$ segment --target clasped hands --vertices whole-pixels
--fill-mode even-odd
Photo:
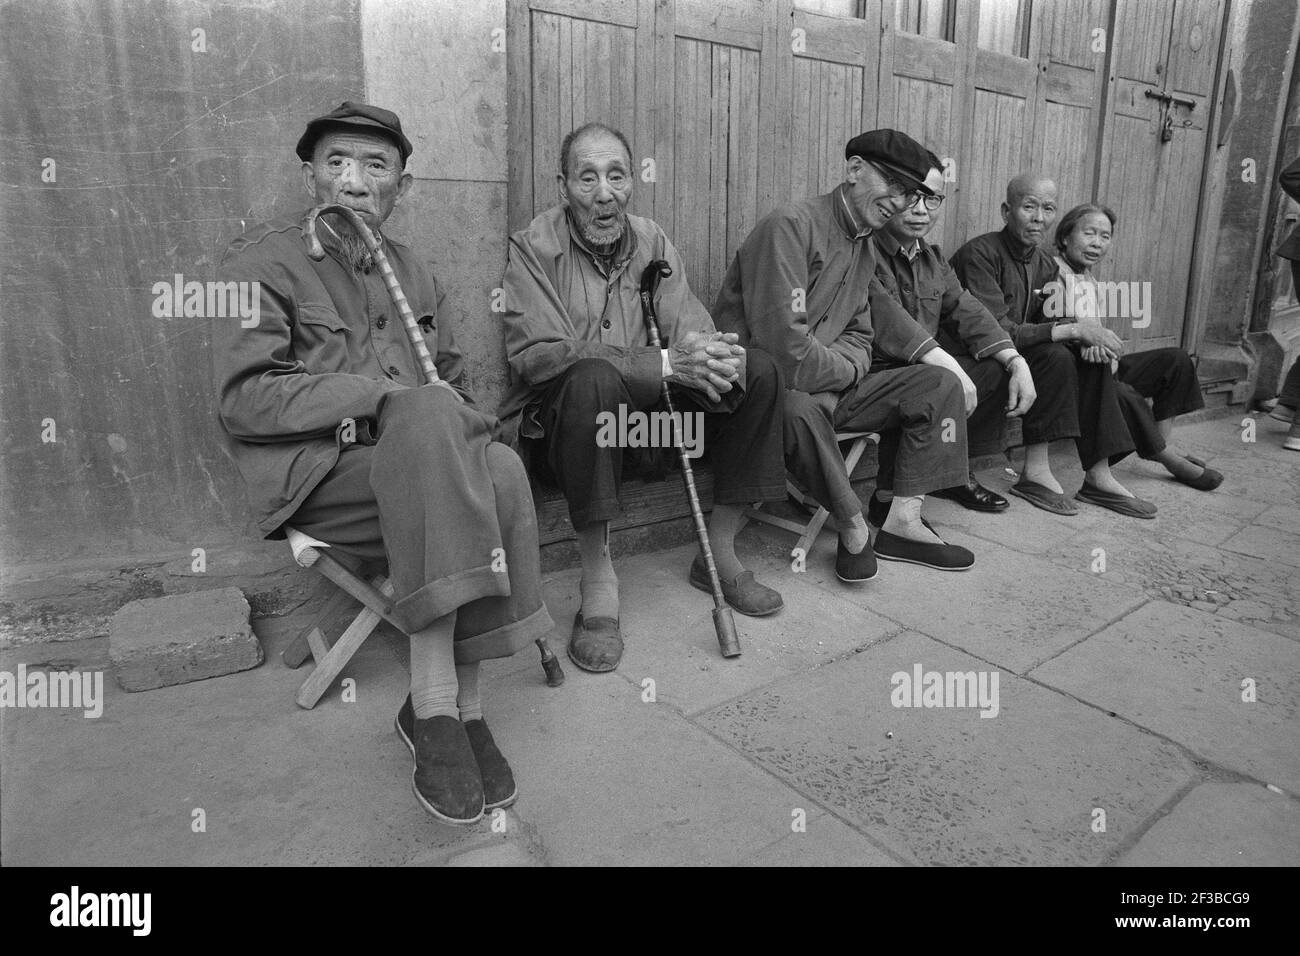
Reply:
[[[1123,342],[1115,333],[1107,329],[1099,323],[1091,321],[1082,321],[1078,323],[1079,331],[1080,354],[1084,361],[1097,364],[1111,364],[1114,368],[1123,350]]]
[[[743,381],[745,373],[745,349],[738,344],[739,338],[736,333],[708,332],[693,332],[688,333],[668,348],[669,361],[672,371],[667,380],[671,383],[705,392],[712,403],[720,402],[722,394],[731,390],[735,382]]]

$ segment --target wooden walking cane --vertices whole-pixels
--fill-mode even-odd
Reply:
[[[674,443],[679,449],[684,481],[702,553],[708,573],[715,606],[712,613],[716,636],[724,659],[740,656],[741,652],[731,608],[726,604],[715,564],[690,461],[681,434],[681,421],[674,408],[667,379],[662,381],[662,397],[667,407],[674,431]],[[654,295],[661,278],[672,275],[672,269],[665,260],[653,260],[643,271],[640,286],[640,297],[650,345],[657,349],[662,348],[654,302]]]
[[[412,310],[401,288],[395,273],[379,241],[356,210],[340,204],[326,204],[317,205],[307,213],[302,224],[302,230],[310,259],[320,261],[325,257],[325,251],[316,234],[317,221],[322,214],[340,213],[348,220],[371,254],[393,302],[397,308],[409,341],[417,355],[426,383],[431,384],[442,382]],[[535,642],[539,649],[548,686],[559,687],[566,677],[558,660],[547,644],[545,637],[539,637]],[[448,386],[459,402],[462,397]]]

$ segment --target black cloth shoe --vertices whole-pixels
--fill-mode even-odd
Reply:
[[[423,720],[415,718],[409,695],[395,721],[398,734],[411,751],[413,758],[413,790],[420,805],[438,820],[455,825],[472,825],[482,818],[484,810],[484,795],[481,775],[466,731],[458,717],[440,716]]]
[[[873,493],[868,501],[866,519],[868,524],[878,529],[882,526],[887,517],[892,502],[883,502]],[[921,520],[922,525],[937,535],[930,523],[922,515]]]
[[[619,622],[614,618],[598,617],[585,620],[579,611],[576,616],[567,651],[569,658],[581,669],[595,673],[612,672],[620,662],[624,647]]]
[[[917,542],[882,531],[877,533],[875,546],[877,555],[882,559],[911,563],[941,570],[960,571],[969,569],[974,563],[974,554],[964,547],[942,543],[927,543]]]
[[[781,610],[784,605],[780,593],[757,582],[752,572],[746,570],[730,581],[719,575],[724,599],[730,607],[743,614],[756,617],[766,616]],[[712,588],[707,569],[703,556],[697,553],[689,572],[689,583],[694,587],[711,595]]]
[[[511,769],[506,760],[497,747],[490,731],[483,719],[475,719],[463,723],[480,772],[483,790],[485,811],[511,806],[517,800],[517,789]]]
[[[1006,511],[1010,506],[1006,498],[982,486],[972,472],[966,485],[931,492],[931,496],[953,501],[970,510],[992,513]]]
[[[854,554],[847,549],[842,540],[837,542],[837,553],[835,569],[837,578],[847,583],[857,583],[872,580],[877,574],[878,566],[872,545],[869,541],[860,553]]]

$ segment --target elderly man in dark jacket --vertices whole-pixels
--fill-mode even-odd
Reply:
[[[791,472],[835,518],[840,532],[835,574],[844,582],[868,581],[877,574],[876,556],[954,572],[974,566],[970,550],[944,542],[920,516],[924,494],[964,483],[968,475],[966,417],[975,407],[976,389],[959,364],[879,286],[870,236],[894,215],[931,191],[923,182],[930,167],[940,161],[916,141],[896,130],[873,130],[853,138],[846,146],[846,181],[828,194],[779,207],[761,220],[742,244],[726,274],[711,314],[720,329],[737,332],[742,344],[774,355],[785,377],[785,453]],[[899,431],[894,484],[896,495],[877,533],[873,549],[861,503],[851,487],[835,439],[836,430]],[[871,371],[875,355],[884,355],[901,367]]]
[[[260,311],[256,325],[217,320],[214,329],[214,355],[222,421],[255,508],[257,524],[269,537],[282,537],[286,524],[360,559],[387,559],[395,592],[395,614],[410,638],[410,694],[397,716],[397,730],[414,756],[413,787],[419,804],[444,823],[469,824],[516,799],[514,778],[483,720],[478,685],[479,661],[511,654],[551,630],[552,621],[542,600],[536,518],[525,470],[513,450],[493,440],[496,423],[460,386],[463,359],[441,310],[442,293],[412,250],[381,233],[380,241],[419,322],[443,382],[426,386],[416,355],[367,248],[345,220],[320,221],[325,259],[310,261],[296,220],[257,224],[233,242],[220,267],[222,280],[258,284]],[[350,101],[311,122],[297,145],[306,188],[315,203],[338,203],[353,208],[376,233],[413,184],[405,168],[412,148],[395,113]]]

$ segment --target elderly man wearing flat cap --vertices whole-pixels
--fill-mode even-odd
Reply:
[[[413,788],[420,806],[445,823],[469,824],[516,799],[514,777],[483,719],[479,690],[479,661],[513,654],[553,628],[542,599],[536,518],[524,465],[509,447],[493,440],[497,419],[478,409],[460,383],[463,367],[439,286],[410,249],[381,232],[386,220],[413,185],[405,166],[413,149],[395,113],[367,104],[348,102],[309,123],[297,146],[306,190],[314,204],[336,203],[351,207],[376,234],[418,321],[442,382],[426,386],[418,358],[367,248],[341,215],[319,221],[324,260],[310,260],[299,221],[279,220],[255,225],[231,244],[220,269],[222,279],[260,283],[260,321],[252,328],[220,320],[214,326],[214,359],[222,422],[255,509],[258,527],[269,537],[283,537],[286,523],[357,560],[387,560],[394,591],[394,614],[410,639],[410,694],[397,715],[397,730],[414,757]]]
[[[975,408],[975,386],[953,358],[884,291],[876,277],[871,234],[930,190],[923,180],[939,159],[904,133],[888,129],[863,133],[846,144],[846,180],[831,193],[778,208],[761,221],[743,243],[727,273],[712,312],[718,328],[739,333],[740,344],[771,352],[782,368],[786,384],[785,449],[787,465],[796,478],[835,518],[839,531],[836,574],[848,583],[870,580],[876,573],[876,557],[946,570],[967,570],[975,562],[970,550],[944,542],[920,516],[925,493],[966,483],[967,474],[966,416]],[[851,487],[834,435],[837,430],[891,430],[899,430],[892,502],[872,545],[860,500]],[[902,367],[871,371],[873,355],[883,356]]]

